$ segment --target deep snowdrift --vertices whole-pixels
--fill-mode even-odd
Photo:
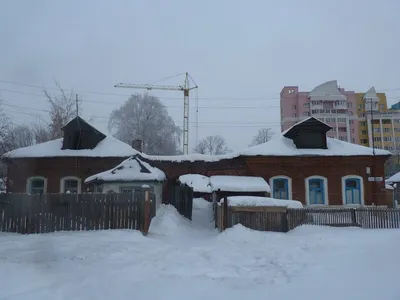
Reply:
[[[145,238],[138,232],[126,230],[81,232],[67,232],[28,236],[9,234],[0,234],[0,299],[79,299],[136,299],[177,299],[250,299],[296,299],[353,300],[400,299],[400,288],[398,284],[398,250],[400,246],[400,230],[367,230],[348,228],[330,228],[311,226],[300,227],[288,233],[264,233],[251,230],[239,225],[218,234],[210,224],[211,205],[200,198],[194,202],[193,221],[186,220],[171,206],[162,206],[156,218],[152,222],[149,235]]]

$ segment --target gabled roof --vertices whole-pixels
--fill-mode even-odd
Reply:
[[[134,150],[131,146],[111,136],[108,136],[99,142],[95,148],[91,149],[72,150],[70,149],[62,149],[63,140],[62,138],[26,147],[16,149],[6,153],[1,157],[6,158],[28,158],[73,157],[129,157],[138,153],[138,151]]]
[[[379,96],[378,98],[376,91],[374,87],[372,87],[364,94],[363,99],[370,99],[379,100]]]
[[[316,130],[326,132],[332,129],[333,128],[324,122],[314,117],[309,117],[295,124],[294,125],[283,132],[282,135],[288,138],[293,138],[297,133],[301,131]]]
[[[312,100],[326,100],[330,101],[341,100],[347,100],[347,98],[339,89],[337,82],[337,80],[331,80],[333,81],[328,81],[315,87],[309,94],[309,98]]]
[[[74,118],[61,128],[64,131],[91,131],[97,134],[103,138],[104,138],[107,136],[101,132],[94,127],[83,119],[80,117],[78,116]]]
[[[144,181],[164,181],[166,177],[163,171],[157,168],[152,166],[148,163],[143,161],[137,156],[134,156],[125,160],[120,164],[114,168],[94,175],[89,177],[85,181],[85,183],[98,182],[121,182]]]

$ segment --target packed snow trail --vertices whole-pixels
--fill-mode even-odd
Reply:
[[[400,230],[367,230],[351,228],[332,228],[309,226],[300,227],[288,233],[266,233],[254,231],[239,225],[220,234],[213,227],[210,204],[197,199],[193,211],[193,222],[189,221],[180,216],[173,207],[163,206],[156,218],[152,222],[149,235],[145,237],[136,231],[124,230],[115,230],[84,232],[64,232],[34,235],[0,234],[0,299],[30,299],[34,300],[81,299],[136,299],[175,299],[231,299],[298,299],[351,300],[355,299],[372,300],[400,300],[400,287],[397,283],[399,266],[398,251],[400,244]]]

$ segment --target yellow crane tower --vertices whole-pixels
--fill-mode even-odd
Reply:
[[[188,154],[189,130],[189,92],[194,89],[196,89],[199,87],[197,85],[188,73],[186,71],[184,85],[180,86],[163,85],[145,84],[141,84],[119,83],[113,87],[124,88],[142,89],[151,90],[164,90],[179,91],[183,91],[184,97],[184,104],[183,127],[183,153]],[[190,79],[194,84],[194,86],[190,87]],[[197,121],[196,124],[197,127]]]

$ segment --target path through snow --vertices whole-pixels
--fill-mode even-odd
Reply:
[[[163,206],[158,215],[152,222],[149,235],[145,237],[138,232],[126,230],[82,232],[67,232],[26,236],[11,234],[0,234],[0,299],[86,299],[175,299],[244,299],[312,299],[336,300],[371,299],[394,300],[400,299],[400,288],[397,281],[400,264],[397,259],[400,246],[400,230],[366,230],[350,228],[329,228],[306,226],[298,228],[286,234],[255,232],[239,225],[220,234],[213,228],[211,204],[196,199],[193,212],[193,221],[189,222],[179,215],[173,207]]]

